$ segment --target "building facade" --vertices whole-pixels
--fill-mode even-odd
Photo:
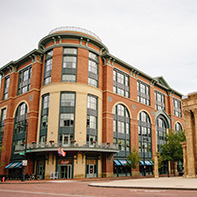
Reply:
[[[184,177],[189,178],[195,178],[197,173],[197,93],[192,93],[187,96],[187,97],[183,99],[183,107],[185,118],[186,124],[185,126],[186,142],[182,143],[183,150],[184,166]]]
[[[49,179],[52,172],[58,172],[58,178],[80,178],[122,176],[130,176],[130,170],[126,165],[126,157],[132,149],[136,147],[142,159],[139,164],[139,168],[135,173],[139,175],[152,175],[153,169],[151,159],[165,141],[165,136],[168,130],[184,128],[184,121],[182,115],[182,109],[181,94],[170,87],[163,77],[153,78],[110,54],[108,48],[103,44],[98,36],[91,32],[84,29],[73,27],[62,27],[54,30],[40,40],[38,47],[16,61],[12,61],[1,68],[0,115],[1,119],[0,140],[4,150],[1,154],[1,161],[4,165],[0,169],[0,174],[6,174],[14,177],[20,173],[22,160],[27,159],[28,163],[24,173],[35,174],[42,179]],[[64,154],[60,153],[62,149]]]

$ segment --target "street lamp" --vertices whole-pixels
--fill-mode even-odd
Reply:
[[[167,166],[168,176],[169,178],[169,161],[167,159]],[[168,155],[170,155],[170,152],[167,152]]]
[[[148,142],[148,138],[147,137],[143,137],[142,139],[143,145],[143,156],[144,166],[143,170],[144,174],[144,176],[146,176],[146,172],[145,159],[145,146],[144,142]]]
[[[22,180],[20,180],[24,182],[25,180],[25,168],[26,164],[25,166],[26,161],[26,157],[27,143],[27,135],[28,123],[27,122],[23,125],[18,125],[18,128],[23,128],[23,132],[25,129],[25,140],[24,147],[25,145],[24,150],[24,160],[22,162]]]

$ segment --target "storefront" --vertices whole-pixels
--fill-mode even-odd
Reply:
[[[150,160],[146,160],[144,161],[140,161],[139,167],[140,169],[140,176],[154,175],[153,174],[153,167],[154,163]]]
[[[45,179],[45,160],[39,160],[37,161],[36,170],[36,178],[39,179]]]
[[[113,171],[114,177],[120,177],[127,176],[131,176],[131,169],[128,165],[127,167],[127,160],[125,159],[115,159],[113,162],[114,166],[113,167]]]
[[[95,154],[90,154],[90,153],[86,155],[86,175],[85,173],[86,178],[93,178],[98,177],[98,163],[99,155]]]
[[[58,178],[61,179],[72,179],[73,177],[73,159],[71,158],[67,158],[65,159],[60,159],[57,161],[58,165],[57,164]]]
[[[13,162],[9,164],[5,167],[6,170],[7,168],[9,172],[8,173],[8,178],[11,179],[21,179],[22,177],[22,163],[21,161],[19,162]]]

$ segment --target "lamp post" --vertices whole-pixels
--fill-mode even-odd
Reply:
[[[143,154],[144,166],[143,170],[144,174],[145,177],[146,175],[146,171],[145,158],[145,146],[144,142],[148,142],[148,138],[147,137],[143,137],[142,142],[143,140]]]
[[[169,161],[167,159],[167,166],[168,176],[169,178]],[[170,155],[170,152],[167,152],[168,155]]]
[[[22,180],[20,180],[24,182],[25,180],[25,166],[27,165],[26,158],[27,143],[27,132],[28,126],[27,122],[23,125],[18,125],[18,128],[23,128],[23,132],[25,127],[25,140],[24,147],[25,145],[24,150],[24,160],[22,162]]]

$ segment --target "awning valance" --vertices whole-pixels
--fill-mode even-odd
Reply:
[[[22,166],[22,162],[14,162],[9,164],[4,168],[7,169],[20,168]]]
[[[117,166],[122,166],[122,164],[117,160],[113,160],[114,164]]]
[[[150,160],[146,160],[144,161],[140,161],[140,166],[146,165],[147,166],[151,166],[155,164]]]
[[[126,165],[127,165],[127,160],[119,160],[119,161],[123,166]]]

